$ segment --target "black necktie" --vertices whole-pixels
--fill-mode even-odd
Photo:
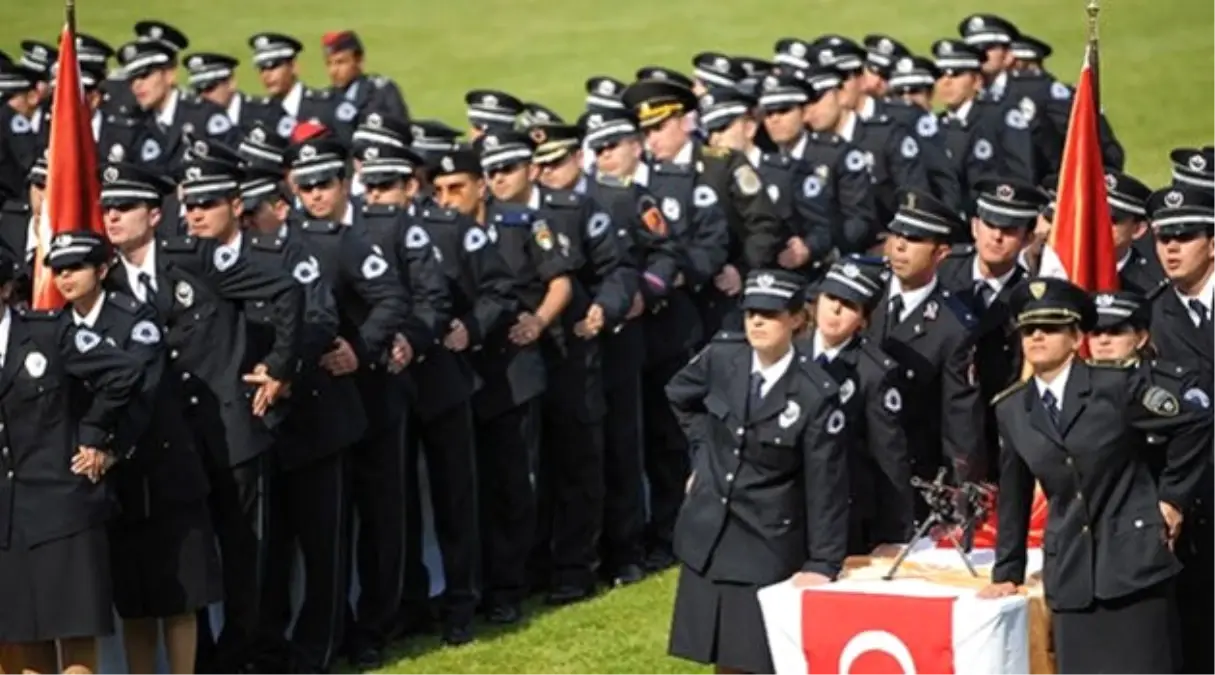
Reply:
[[[981,280],[976,283],[976,288],[975,290],[976,296],[982,303],[981,309],[985,309],[989,307],[994,294],[994,290],[987,281]]]
[[[1204,326],[1210,323],[1210,315],[1205,305],[1199,299],[1190,299],[1187,303],[1189,309],[1199,317],[1200,326]]]
[[[758,410],[764,398],[763,393],[764,378],[761,373],[756,372],[751,374],[750,387],[750,392],[748,404],[748,416]]]
[[[824,368],[825,368],[830,364],[830,360],[825,352],[818,355],[815,360],[817,364]]]
[[[152,304],[155,291],[150,275],[145,272],[140,272],[138,275],[138,281],[143,288],[144,296],[144,301]]]
[[[901,294],[891,299],[889,303],[886,321],[884,327],[884,337],[888,336],[893,328],[901,322],[904,304]]]
[[[1047,389],[1043,393],[1041,397],[1042,402],[1048,413],[1053,424],[1058,428],[1060,411],[1057,405],[1057,399],[1051,390]]]

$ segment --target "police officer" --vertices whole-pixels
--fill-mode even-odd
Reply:
[[[111,573],[114,586],[114,605],[122,621],[127,664],[134,673],[155,671],[161,621],[165,625],[166,652],[172,670],[191,673],[195,666],[197,631],[194,613],[222,599],[220,565],[206,499],[209,485],[191,433],[184,419],[185,401],[176,378],[165,375],[168,359],[155,309],[122,292],[105,292],[100,284],[111,259],[103,236],[92,231],[59,233],[49,244],[45,262],[54,275],[54,283],[71,308],[66,313],[75,325],[89,328],[139,359],[143,375],[139,395],[128,404],[111,446],[124,457],[110,478],[120,509],[109,527]],[[105,204],[112,207],[157,197],[155,191],[116,199],[112,192]]]
[[[304,49],[302,44],[292,36],[271,32],[262,32],[250,36],[247,42],[252,51],[252,61],[267,96],[257,100],[261,106],[271,106],[276,103],[282,110],[283,115],[270,127],[282,138],[290,138],[297,122],[309,120],[316,120],[330,128],[338,128],[336,114],[338,105],[330,91],[307,86],[299,79],[297,57]]]
[[[239,90],[234,79],[235,70],[239,65],[239,60],[233,57],[215,53],[201,52],[185,56],[183,62],[189,74],[189,85],[198,97],[212,102],[224,110],[232,124],[243,133],[248,133],[258,122],[276,130],[280,124],[289,133],[289,123],[283,122],[284,112],[280,106],[264,97],[253,97]]]
[[[0,128],[4,133],[0,140],[0,197],[11,198],[22,194],[25,176],[38,154],[38,136],[31,124],[38,110],[38,97],[33,74],[22,66],[9,62],[0,62],[0,98],[4,98],[4,105],[0,105]]]
[[[840,400],[850,422],[847,435],[854,446],[849,453],[850,498],[849,553],[856,554],[882,553],[910,540],[914,502],[910,481],[910,467],[906,439],[900,419],[903,407],[899,365],[863,334],[866,321],[881,300],[885,270],[879,265],[851,258],[835,263],[815,288],[813,332],[806,339],[807,352],[839,384]]]
[[[868,34],[861,40],[865,52],[859,87],[861,95],[856,110],[863,119],[879,114],[888,114],[886,109],[892,102],[889,96],[888,81],[898,60],[912,55],[908,47],[897,39],[885,34]]]
[[[1008,102],[980,95],[982,56],[977,50],[958,40],[937,40],[931,47],[938,76],[934,90],[935,97],[947,108],[940,118],[946,144],[962,186],[964,212],[973,215],[977,184],[984,180],[1010,179],[1036,186],[1046,171],[1035,162],[1029,122],[1022,111]]]
[[[1026,359],[1035,374],[999,395],[994,401],[1002,444],[997,557],[991,584],[980,593],[983,598],[1010,595],[1025,581],[1026,537],[1035,482],[1041,485],[1049,503],[1043,584],[1050,590],[1048,605],[1053,611],[1052,629],[1059,671],[1067,673],[1118,671],[1174,672],[1176,623],[1173,586],[1182,565],[1173,554],[1185,510],[1192,501],[1212,439],[1210,410],[1173,394],[1130,367],[1088,365],[1075,357],[1083,331],[1093,326],[1095,311],[1084,291],[1061,279],[1037,279],[1019,287],[1011,302]],[[1148,464],[1147,434],[1166,436],[1164,472],[1156,480]]]
[[[903,420],[914,475],[930,479],[943,463],[959,481],[981,478],[983,457],[975,449],[974,440],[983,435],[983,409],[976,373],[974,335],[976,319],[963,299],[946,288],[937,272],[941,261],[948,254],[951,231],[963,225],[951,211],[929,195],[908,191],[900,195],[900,210],[890,225],[886,251],[892,272],[883,300],[873,314],[867,334],[900,364],[905,384]]]
[[[717,52],[701,52],[692,57],[691,63],[693,70],[693,92],[699,99],[714,88],[733,89],[746,75],[741,65],[725,54]]]
[[[1147,255],[1134,245],[1136,241],[1148,236],[1148,227],[1146,209],[1152,190],[1132,176],[1108,170],[1105,175],[1107,195],[1113,226],[1114,251],[1121,287],[1145,295],[1157,287],[1164,277],[1158,258],[1153,255]]]
[[[606,575],[614,586],[641,580],[645,562],[660,570],[673,562],[669,548],[670,534],[681,498],[681,483],[687,472],[686,441],[665,400],[663,388],[673,373],[680,369],[702,337],[698,314],[684,287],[676,285],[682,256],[674,233],[655,196],[636,177],[649,178],[641,161],[642,145],[635,117],[621,108],[613,112],[587,113],[585,143],[596,167],[586,191],[609,212],[615,226],[628,228],[633,244],[630,257],[641,276],[638,292],[620,328],[604,335],[604,391],[607,407],[605,426],[605,472],[606,486],[603,543]],[[650,557],[646,554],[646,500],[641,478],[649,476],[652,534]]]
[[[35,312],[8,307],[6,302],[0,313],[5,358],[0,378],[0,414],[3,418],[2,477],[0,491],[6,504],[0,546],[0,591],[9,599],[0,621],[0,639],[7,644],[21,644],[25,663],[14,666],[46,671],[57,669],[57,647],[65,662],[96,670],[96,638],[113,633],[112,595],[109,549],[104,523],[113,512],[107,485],[98,483],[127,449],[110,445],[124,407],[138,396],[143,363],[136,356],[106,341],[94,330],[76,325],[60,312]],[[15,260],[0,250],[0,285],[11,283]],[[86,403],[81,410],[68,405],[73,398]]]
[[[514,96],[498,90],[475,89],[467,92],[464,99],[467,107],[467,119],[469,123],[468,135],[471,141],[486,133],[497,133],[512,131],[524,108],[523,102]]]
[[[47,177],[47,162],[45,156],[40,156],[29,172],[24,193],[4,201],[0,208],[0,245],[8,250],[17,265],[12,282],[14,295],[9,300],[16,304],[31,297],[31,286],[33,254],[32,247],[37,243],[29,240],[29,234],[37,230],[44,201]]]
[[[755,590],[790,578],[797,588],[828,584],[840,571],[847,549],[849,509],[846,422],[838,384],[793,340],[805,301],[801,277],[791,271],[758,269],[749,273],[742,303],[747,314],[745,338],[739,333],[721,333],[671,381],[666,390],[693,447],[693,469],[676,529],[675,550],[681,565],[668,650],[672,655],[717,666],[731,672],[771,672],[773,667]]]
[[[114,111],[123,106],[134,107],[129,89],[121,79],[114,79],[109,69],[109,61],[116,53],[112,46],[107,42],[89,34],[77,33],[76,38],[77,55],[81,68],[96,71],[101,75],[97,84],[100,100],[94,108],[100,111],[103,115]]]
[[[767,135],[778,148],[776,155],[806,163],[799,175],[806,175],[800,186],[803,198],[810,203],[820,204],[832,226],[832,243],[840,253],[858,252],[874,237],[870,234],[878,227],[874,193],[864,153],[860,149],[832,133],[810,132],[806,126],[809,106],[838,84],[838,76],[831,72],[821,72],[814,79],[808,79],[806,71],[795,70],[766,76],[761,83],[758,103]],[[781,168],[774,155],[766,164]],[[760,168],[764,174],[774,173],[773,169]]]
[[[373,113],[405,119],[409,119],[409,112],[402,95],[396,83],[385,76],[365,73],[363,69],[364,47],[355,31],[343,30],[326,33],[322,38],[326,64],[334,98],[340,101],[337,108],[337,121],[347,124]],[[346,103],[353,105],[354,116],[347,118],[349,108]]]
[[[1215,149],[1211,146],[1205,146],[1201,148],[1175,148],[1170,153],[1172,184],[1178,187],[1191,187],[1210,190],[1215,189]]]

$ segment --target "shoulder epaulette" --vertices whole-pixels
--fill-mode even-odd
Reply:
[[[811,141],[825,145],[837,145],[843,143],[843,138],[836,134],[828,132],[811,132],[809,137]]]
[[[1157,285],[1145,294],[1145,299],[1149,301],[1153,301],[1167,288],[1171,286],[1171,281],[1166,278],[1160,281]]]
[[[1136,366],[1140,361],[1136,358],[1130,358],[1126,359],[1087,359],[1086,364],[1091,367],[1124,370]]]
[[[370,204],[364,203],[361,210],[362,215],[375,217],[384,216],[397,215],[401,210],[399,206],[388,204]]]
[[[258,234],[250,237],[250,247],[260,250],[271,251],[280,251],[284,248],[286,240],[282,237],[275,235],[264,235]]]
[[[129,127],[137,126],[142,120],[129,115],[119,114],[106,115],[105,121],[107,125]]]
[[[376,88],[381,89],[393,83],[388,77],[380,75],[374,75],[369,77]]]
[[[534,213],[530,208],[523,206],[512,204],[499,203],[496,207],[493,220],[495,224],[499,224],[507,227],[528,226],[532,223]]]
[[[187,252],[197,251],[201,242],[198,238],[188,235],[175,235],[161,239],[161,250],[172,253]]]
[[[890,125],[891,119],[887,114],[881,114],[879,115],[875,115],[867,119],[861,119],[860,121],[864,124],[872,126]]]
[[[45,321],[58,320],[62,313],[63,309],[55,309],[37,310],[23,306],[17,306],[13,308],[22,319],[37,321]]]
[[[330,234],[337,232],[341,227],[337,222],[330,220],[317,220],[309,219],[302,222],[300,226],[304,232]]]
[[[456,220],[459,213],[453,209],[433,205],[429,206],[422,210],[421,217],[427,221],[438,222],[450,222]]]
[[[140,302],[132,296],[118,291],[112,291],[107,294],[107,301],[112,305],[117,308],[132,314],[137,313],[142,306]]]
[[[651,166],[653,173],[671,175],[686,175],[692,172],[694,168],[691,164],[679,164],[668,162],[662,162]]]
[[[327,89],[314,89],[306,87],[303,92],[304,96],[308,98],[321,99],[327,99],[331,97],[331,91]]]
[[[797,356],[797,361],[802,371],[815,380],[817,385],[815,389],[818,394],[828,397],[833,397],[839,394],[839,383],[824,369],[817,364],[808,354],[803,352]]]
[[[545,193],[544,200],[545,205],[560,208],[577,208],[582,203],[582,196],[572,191],[564,190],[550,191]]]
[[[975,252],[975,248],[973,244],[956,244],[952,246],[948,256],[951,257],[967,257]]]
[[[31,210],[29,204],[23,201],[13,200],[10,199],[5,201],[0,209],[1,210],[6,213],[21,214],[27,213]]]
[[[631,177],[622,177],[596,172],[595,175],[595,180],[598,184],[610,187],[621,188],[629,187],[632,183]]]
[[[1153,371],[1173,377],[1179,377],[1187,372],[1187,369],[1182,365],[1162,359],[1154,359],[1149,363]]]
[[[942,304],[951,311],[966,328],[972,328],[977,324],[978,320],[968,305],[947,289],[941,290]]]
[[[700,146],[703,155],[707,157],[721,158],[725,158],[729,156],[730,152],[729,148],[723,148],[706,144]]]
[[[861,338],[861,346],[860,351],[863,354],[876,365],[885,372],[890,372],[899,368],[898,362],[881,348],[876,342],[865,338]]]
[[[714,334],[711,340],[712,342],[735,343],[746,342],[746,335],[745,331],[738,331],[720,330]]]
[[[993,396],[990,403],[993,406],[1006,399],[1013,394],[1023,389],[1028,384],[1030,380],[1026,379],[1024,380],[1020,380]]]
[[[793,159],[782,153],[763,153],[760,158],[761,164],[765,164],[780,167],[786,167],[790,165]]]

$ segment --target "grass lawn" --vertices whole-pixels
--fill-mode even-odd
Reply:
[[[965,14],[994,8],[976,0],[668,0],[617,0],[601,3],[548,0],[462,0],[389,2],[382,0],[213,0],[192,3],[157,0],[77,0],[80,29],[119,44],[129,37],[135,20],[162,17],[187,32],[195,49],[233,53],[248,61],[247,36],[263,29],[294,34],[308,46],[301,58],[305,79],[316,86],[325,83],[319,41],[321,33],[342,27],[358,30],[367,48],[370,69],[398,80],[416,117],[439,117],[457,126],[464,125],[462,93],[475,87],[497,87],[575,117],[581,106],[585,77],[607,73],[627,80],[637,67],[651,63],[689,70],[690,55],[706,49],[769,56],[776,38],[836,32],[859,38],[867,32],[886,32],[923,51],[937,37],[956,37],[956,25]],[[1129,157],[1128,170],[1154,187],[1169,180],[1168,149],[1213,142],[1215,44],[1211,28],[1215,20],[1213,4],[1191,0],[1105,1],[1101,28],[1103,105]],[[614,591],[585,604],[554,611],[536,607],[527,627],[497,632],[485,627],[478,642],[460,649],[441,649],[433,639],[401,644],[391,672],[688,672],[696,669],[664,655],[675,576],[670,572],[626,590]],[[1026,31],[1052,43],[1056,51],[1049,64],[1060,78],[1071,82],[1080,68],[1086,29],[1085,0],[1014,0],[995,8]],[[0,49],[16,55],[21,38],[56,41],[63,14],[57,1],[7,2],[0,26]],[[239,75],[247,91],[258,92],[255,74],[246,70]]]

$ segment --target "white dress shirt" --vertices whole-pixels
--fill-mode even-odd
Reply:
[[[105,299],[104,293],[96,299],[93,306],[86,315],[82,316],[73,307],[72,312],[72,317],[74,324],[78,326],[83,325],[89,328],[94,328],[101,312]]]
[[[180,94],[179,89],[173,88],[168,95],[165,104],[157,114],[156,119],[157,123],[164,127],[171,127],[173,124]]]
[[[789,151],[789,156],[795,159],[802,159],[804,155],[808,141],[809,136],[808,133],[803,133]]]
[[[851,112],[845,110],[842,114],[845,116],[842,128],[838,131],[838,135],[845,140],[850,142],[853,140],[858,122],[858,116]]]
[[[228,117],[234,125],[238,125],[240,121],[240,117],[242,108],[242,101],[243,97],[238,93],[233,95],[232,99],[227,107],[226,112]]]
[[[813,354],[816,361],[821,356],[825,356],[828,363],[832,362],[838,356],[840,352],[850,344],[854,338],[849,338],[838,345],[833,347],[827,347],[821,333],[816,329],[813,336]]]
[[[938,282],[936,276],[927,284],[916,290],[904,291],[898,278],[892,275],[890,283],[890,290],[887,300],[888,305],[895,297],[901,296],[903,300],[903,309],[897,321],[903,321],[910,315],[912,311],[926,300],[936,287]]]
[[[10,332],[12,323],[11,314],[11,310],[6,306],[3,311],[3,315],[0,319],[0,367],[3,367],[7,353],[9,349]]]
[[[766,397],[778,380],[784,376],[793,361],[795,351],[791,346],[788,351],[782,358],[765,368],[760,362],[757,354],[753,350],[751,373],[759,373],[763,379],[761,387],[761,396]]]
[[[856,112],[861,119],[866,120],[873,118],[875,114],[876,103],[874,98],[871,96],[865,96]]]
[[[1008,272],[998,277],[988,277],[984,276],[980,268],[978,256],[973,259],[972,266],[972,279],[976,285],[980,282],[984,282],[993,291],[985,303],[989,306],[993,300],[997,297],[1015,273],[1017,269],[1016,265],[1010,268]]]
[[[281,101],[281,105],[285,112],[294,117],[298,117],[301,105],[303,94],[303,87],[302,83],[297,81]]]
[[[965,103],[950,114],[954,118],[965,123],[970,112],[973,107],[974,103],[973,99],[969,99]]]
[[[689,165],[692,161],[694,144],[690,139],[679,151],[671,161],[671,163],[678,165]]]
[[[1215,273],[1208,277],[1208,278],[1198,296],[1189,296],[1182,294],[1180,290],[1174,285],[1174,289],[1182,305],[1185,309],[1196,326],[1200,326],[1203,318],[1208,318],[1212,316],[1212,303],[1215,298]],[[1193,300],[1198,300],[1206,310],[1207,317],[1202,317],[1192,310],[1189,303]]]

